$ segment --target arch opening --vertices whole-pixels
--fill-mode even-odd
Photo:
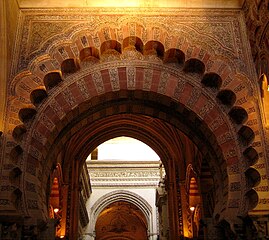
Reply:
[[[122,160],[123,161],[160,161],[160,157],[146,144],[136,139],[124,136],[113,138],[101,144],[91,153],[87,159],[95,160],[112,161]]]
[[[63,168],[63,180],[76,187],[80,180],[77,177],[73,178],[69,176],[80,176],[83,171],[83,165],[88,155],[92,151],[103,142],[112,138],[122,136],[132,137],[140,140],[150,146],[161,158],[168,176],[162,183],[165,191],[167,181],[184,181],[186,176],[186,167],[189,162],[184,162],[188,159],[192,161],[197,171],[201,173],[201,156],[207,159],[209,166],[215,170],[212,174],[213,182],[217,181],[220,186],[227,180],[219,168],[217,163],[219,156],[212,156],[216,149],[209,151],[213,146],[204,139],[199,141],[199,130],[197,127],[194,114],[185,114],[183,120],[181,114],[170,110],[167,106],[175,106],[166,102],[164,97],[158,98],[159,102],[147,99],[147,102],[141,98],[141,95],[132,91],[121,92],[122,99],[118,97],[118,93],[108,95],[110,100],[104,104],[102,97],[98,99],[103,103],[99,105],[97,99],[93,99],[95,105],[90,104],[91,110],[79,115],[65,127],[63,132],[59,133],[51,146],[50,154],[47,155],[47,163],[55,165],[57,162],[62,164]],[[106,109],[115,109],[122,109],[115,114],[101,115],[90,123],[82,119],[89,119],[96,114],[94,111],[101,113],[108,113]],[[159,194],[161,199],[167,194],[167,200],[172,201],[172,198],[176,196],[177,189],[167,191]],[[190,210],[185,206],[182,206],[178,195],[177,202],[173,211],[168,209],[170,215],[177,213],[179,208],[185,208],[185,212]],[[213,195],[220,195],[227,197],[223,192],[224,187],[218,187],[213,188]],[[78,235],[78,218],[73,217],[74,225],[73,233]],[[211,204],[212,210],[214,213],[218,208],[216,204],[216,200],[213,196]],[[186,126],[189,126],[187,133],[195,137],[190,140],[182,131],[187,130]],[[69,214],[74,214],[79,211],[79,206],[74,206]],[[170,116],[167,120],[162,118],[163,114],[157,112],[156,109],[161,112],[163,111]],[[151,109],[155,109],[156,115],[150,114],[146,114],[147,109],[154,113]],[[170,122],[173,117],[174,113],[176,119],[182,120],[179,122]],[[195,126],[195,134],[191,134],[191,127],[193,123]],[[73,197],[77,199],[76,201],[81,198],[78,192]],[[176,214],[173,218],[181,219],[181,216]],[[208,194],[212,194],[207,192],[203,197],[208,197]],[[65,145],[60,149],[58,144]],[[46,172],[42,177],[46,180]],[[169,207],[173,203],[166,202]],[[137,108],[134,106],[143,106],[143,108]],[[72,132],[74,135],[65,135]],[[181,235],[185,234],[183,228]],[[201,184],[204,189],[205,184]],[[150,99],[156,99],[151,96]],[[201,122],[200,126],[204,126]],[[79,124],[79,128],[75,127]]]
[[[115,239],[138,240],[144,240],[148,239],[147,227],[148,228],[146,219],[141,210],[137,208],[134,204],[123,201],[118,201],[111,204],[104,209],[98,216],[95,228],[96,236],[96,240],[112,239],[117,240]]]
[[[156,214],[156,189],[161,181],[165,178],[165,171],[161,163],[160,158],[149,146],[138,139],[124,136],[112,138],[98,145],[86,159],[87,166],[91,182],[91,196],[89,200],[86,204],[90,217],[89,225],[84,230],[84,234],[92,235],[96,234],[96,239],[114,238],[118,237],[122,239],[134,239],[156,239],[158,234],[158,217]],[[132,205],[142,213],[136,216],[144,216],[143,224],[136,224],[137,228],[128,224],[132,222],[132,219],[128,219],[132,215],[125,211],[119,212],[115,215],[121,216],[121,219],[127,219],[127,224],[122,231],[120,229],[116,230],[109,229],[116,224],[114,223],[108,228],[100,233],[100,224],[98,220],[103,210],[109,207],[109,205],[119,202],[125,202]],[[145,232],[142,235],[138,232]]]
[[[51,119],[52,127],[51,134],[47,137],[42,154],[45,158],[41,160],[47,162],[50,167],[58,160],[59,149],[66,149],[63,153],[66,157],[59,160],[63,164],[65,182],[70,178],[70,169],[77,168],[76,175],[81,173],[87,154],[92,151],[102,142],[111,138],[124,135],[140,139],[152,147],[162,159],[165,169],[176,169],[176,171],[168,174],[169,178],[180,181],[180,177],[185,175],[185,168],[181,166],[179,159],[181,152],[180,131],[188,136],[194,144],[200,155],[209,162],[209,169],[212,170],[212,178],[214,183],[211,209],[210,216],[214,213],[224,211],[227,206],[223,206],[223,202],[227,203],[226,199],[229,198],[228,191],[227,164],[224,158],[222,146],[219,145],[215,135],[208,122],[207,115],[213,108],[216,116],[219,110],[212,100],[212,106],[207,105],[199,112],[196,107],[191,106],[196,104],[196,99],[188,101],[188,98],[181,102],[169,96],[152,91],[132,90],[108,91],[102,95],[101,84],[99,89],[94,89],[101,92],[93,92],[82,101],[70,110],[66,103],[64,106],[67,113],[62,115],[60,121]],[[101,74],[85,75],[80,84],[80,91],[85,90],[86,85],[89,77],[90,81],[95,81],[103,82],[102,78],[108,77],[107,73],[112,74],[106,70],[100,72]],[[132,68],[123,68],[117,69],[120,78],[126,76],[127,72],[133,73]],[[171,77],[173,82],[175,80],[174,76],[167,74],[160,74],[160,80],[164,82]],[[249,138],[248,129],[243,128],[244,131],[239,131],[238,134],[248,140]],[[64,102],[70,99],[71,106],[74,102],[69,97],[71,93],[62,94]],[[202,160],[195,159],[195,164],[200,172]],[[43,172],[41,179],[45,181],[50,173],[47,170]],[[225,131],[228,132],[229,124],[225,123]],[[194,86],[188,85],[184,90],[192,89]],[[75,158],[78,165],[74,167],[73,160]],[[173,206],[176,213],[179,206]],[[180,219],[182,216],[172,216],[176,219]],[[223,196],[223,199],[216,198],[213,196]],[[107,51],[116,50],[112,48],[108,48]],[[182,96],[189,96],[186,92]],[[74,208],[73,213],[79,210]],[[74,84],[72,90],[76,91]],[[71,231],[76,231],[77,226]],[[105,90],[109,83],[104,86]],[[121,70],[125,74],[120,74]],[[198,76],[193,75],[194,79]],[[174,84],[180,84],[175,81]],[[76,180],[78,185],[79,179]],[[187,70],[185,74],[189,74]],[[205,104],[201,101],[201,105]],[[40,124],[35,122],[37,126]]]
[[[252,199],[250,206],[254,206],[257,199],[254,190],[246,194],[245,184],[249,188],[255,187],[259,182],[259,175],[248,167],[256,163],[259,157],[263,157],[259,149],[261,135],[258,129],[257,114],[252,94],[249,76],[240,74],[245,60],[232,59],[228,48],[221,51],[223,44],[202,34],[199,41],[192,40],[192,35],[198,36],[202,31],[188,33],[186,37],[176,31],[167,31],[168,25],[161,24],[156,28],[147,22],[126,19],[108,27],[99,23],[93,31],[89,31],[87,24],[78,24],[74,27],[68,27],[56,36],[39,44],[40,50],[25,56],[25,61],[12,65],[18,67],[19,73],[10,84],[12,94],[11,109],[15,110],[10,117],[7,129],[12,131],[16,143],[9,142],[10,154],[12,165],[7,165],[5,171],[14,175],[14,185],[26,187],[26,193],[22,195],[24,205],[33,225],[42,223],[46,217],[44,196],[48,196],[50,181],[56,164],[61,163],[63,167],[64,199],[66,203],[65,218],[73,220],[66,232],[66,237],[76,233],[87,223],[87,214],[80,204],[88,197],[90,190],[84,188],[83,183],[88,181],[85,172],[85,160],[88,154],[103,142],[112,138],[124,135],[141,140],[153,148],[162,159],[162,163],[169,174],[160,185],[165,186],[159,190],[158,204],[168,199],[170,219],[169,226],[174,232],[170,239],[177,239],[177,234],[185,234],[179,226],[186,225],[187,208],[182,198],[187,190],[186,166],[192,165],[193,173],[190,179],[195,179],[201,202],[201,216],[211,219],[215,215],[217,222],[226,216],[236,217],[247,212],[244,198]],[[15,190],[18,200],[21,192]],[[244,77],[244,85],[239,84]],[[162,212],[166,211],[164,207],[160,206]],[[13,108],[19,102],[18,109]],[[82,221],[78,221],[77,212]],[[186,188],[180,189],[180,184]],[[79,203],[79,210],[75,203]]]
[[[114,137],[125,136],[133,137],[146,143],[154,149],[164,162],[165,169],[173,169],[170,162],[173,161],[176,169],[175,173],[170,172],[168,178],[171,178],[171,174],[175,174],[178,181],[184,180],[186,177],[185,172],[186,170],[183,166],[188,164],[185,162],[180,164],[180,160],[185,159],[192,158],[193,163],[197,171],[202,172],[201,167],[201,159],[193,156],[201,156],[203,155],[189,138],[176,128],[160,119],[152,117],[146,116],[142,114],[135,115],[134,113],[130,114],[122,114],[114,115],[95,121],[96,125],[88,126],[81,129],[78,133],[73,136],[67,144],[67,153],[63,154],[69,156],[72,159],[85,159],[90,152],[95,150],[101,143]],[[67,158],[65,161],[65,171],[72,165]],[[212,210],[215,211],[215,201],[213,196],[211,204]],[[209,193],[204,190],[204,198],[208,197],[208,194],[212,194],[212,192]],[[170,134],[176,135],[178,139],[171,139]],[[166,186],[165,178],[162,183],[165,191]],[[83,160],[81,161],[79,169],[82,169]],[[212,178],[217,179],[216,173]],[[135,104],[134,98],[131,104]],[[177,144],[183,144],[180,148]],[[192,151],[195,155],[189,155]],[[213,191],[219,191],[216,187]],[[190,210],[184,206],[186,211]],[[205,184],[201,184],[204,189]],[[184,234],[182,228],[182,234]]]

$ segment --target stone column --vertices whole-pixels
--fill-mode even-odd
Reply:
[[[183,182],[180,182],[178,187],[180,188],[181,202],[182,219],[183,227],[182,225],[184,236],[186,237],[188,236],[189,238],[189,231],[188,227],[190,223],[188,221],[188,217],[190,214],[190,213],[187,196],[185,185],[185,181],[181,181]]]
[[[163,182],[160,182],[160,184],[157,190],[156,205],[158,207],[159,221],[159,240],[168,240],[168,228],[169,224],[168,217],[167,195],[167,193],[165,190],[165,186]]]
[[[176,172],[175,160],[170,160],[169,163],[167,178],[168,176],[168,182],[166,183],[166,187],[168,195],[168,206],[169,214],[168,212],[169,222],[169,239],[171,240],[175,240],[179,239],[179,226],[178,207],[177,191]]]
[[[71,190],[70,195],[70,210],[69,235],[69,240],[74,239],[74,240],[78,238],[78,228],[79,214],[78,216],[79,210],[79,189],[80,191],[79,182],[79,162],[76,158],[72,163],[72,171],[70,183]]]
[[[69,219],[68,212],[68,201],[69,185],[67,184],[63,184],[61,188],[62,202],[62,211],[61,228],[61,235],[64,236],[66,235],[66,230]]]

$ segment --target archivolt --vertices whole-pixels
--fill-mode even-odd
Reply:
[[[157,115],[150,110],[146,111],[134,107],[133,113],[154,116],[170,123],[181,129],[189,123],[196,127],[198,134],[191,131],[185,133],[197,142],[204,138],[212,145],[220,165],[224,172],[230,173],[227,177],[230,185],[248,186],[235,189],[238,194],[232,193],[226,185],[229,201],[223,208],[237,216],[233,208],[239,209],[245,197],[249,199],[254,199],[255,191],[244,181],[248,174],[242,174],[247,170],[242,163],[248,158],[253,165],[258,153],[251,145],[255,138],[255,129],[245,125],[246,119],[257,119],[253,104],[248,98],[248,88],[237,79],[229,66],[214,56],[210,56],[205,50],[198,46],[190,54],[187,60],[184,51],[177,48],[177,36],[172,36],[173,41],[169,44],[170,48],[166,49],[163,43],[153,39],[144,44],[139,36],[127,36],[120,42],[115,39],[109,39],[103,38],[99,46],[91,45],[89,37],[85,36],[77,39],[74,43],[78,52],[76,56],[71,45],[66,44],[50,48],[52,59],[48,56],[37,58],[32,63],[30,72],[25,72],[16,76],[11,86],[13,95],[18,97],[9,104],[20,108],[18,117],[23,122],[14,128],[13,135],[18,144],[11,152],[12,157],[15,168],[21,168],[17,163],[23,158],[24,165],[21,170],[24,181],[36,182],[36,194],[25,195],[28,210],[34,215],[40,215],[38,210],[43,208],[38,200],[44,190],[40,188],[38,174],[44,171],[42,162],[46,160],[51,146],[58,135],[71,123],[91,109],[99,101],[104,103],[112,99],[120,99],[132,91],[136,100],[160,103],[168,109],[167,116],[165,111],[159,111]],[[102,113],[93,112],[92,121],[98,119]],[[169,112],[175,112],[175,117],[169,118]],[[104,115],[111,115],[109,108]],[[207,64],[210,57],[212,64]],[[250,209],[240,210],[244,213]],[[71,132],[66,136],[71,137]]]

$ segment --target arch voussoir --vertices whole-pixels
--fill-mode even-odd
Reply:
[[[188,135],[192,136],[197,145],[201,144],[201,150],[204,154],[215,158],[217,171],[225,185],[219,182],[219,188],[224,187],[221,197],[228,197],[228,202],[221,200],[217,207],[216,212],[225,215],[225,211],[231,211],[235,208],[240,211],[246,191],[244,187],[236,188],[238,182],[244,181],[240,173],[246,170],[240,163],[244,160],[243,152],[249,147],[254,147],[259,152],[260,147],[259,143],[260,137],[256,136],[246,146],[237,143],[238,135],[243,124],[247,125],[242,134],[253,127],[253,134],[257,128],[257,114],[253,103],[247,98],[249,89],[233,72],[233,67],[224,63],[221,59],[205,50],[199,45],[193,46],[190,41],[177,36],[170,36],[164,29],[159,36],[154,28],[147,29],[139,24],[120,29],[123,36],[119,37],[115,28],[110,28],[106,36],[104,29],[97,30],[96,40],[91,34],[72,35],[70,44],[58,42],[54,47],[49,49],[49,56],[38,58],[31,63],[32,74],[23,78],[14,89],[14,94],[26,99],[21,102],[20,108],[25,108],[26,102],[32,104],[30,100],[32,92],[42,88],[43,99],[38,104],[34,101],[35,116],[30,118],[23,134],[22,145],[26,171],[25,178],[35,182],[36,192],[25,196],[29,211],[35,216],[38,211],[42,212],[40,219],[44,219],[45,204],[43,200],[44,188],[37,176],[37,172],[44,172],[48,174],[53,161],[49,157],[53,148],[53,144],[63,147],[70,138],[85,124],[90,124],[103,118],[119,114],[139,114],[162,120],[182,130]],[[248,113],[247,122],[233,122],[228,114],[233,107],[240,107]],[[125,40],[131,36],[137,36],[136,42],[129,38],[127,47]],[[252,150],[249,154],[245,154],[250,159],[256,159]],[[73,63],[71,71],[66,65],[69,61]],[[170,48],[174,48],[170,57],[166,55]],[[233,102],[225,102],[230,96],[234,96]],[[207,77],[205,87],[202,82],[207,73]],[[49,160],[49,166],[44,166],[43,162]],[[216,98],[226,92],[223,99]],[[124,55],[126,47],[130,53]],[[83,65],[88,60],[90,65]],[[238,212],[230,214],[235,217]],[[41,207],[36,202],[43,203]],[[215,80],[213,84],[208,81]],[[189,123],[190,127],[184,129]],[[141,51],[144,46],[146,51]],[[90,62],[93,58],[95,63]]]

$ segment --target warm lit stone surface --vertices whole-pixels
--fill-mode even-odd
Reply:
[[[20,8],[39,8],[62,7],[170,7],[193,8],[241,8],[244,1],[242,0],[140,0],[122,1],[102,0],[98,1],[86,0],[75,0],[77,1],[69,0],[64,1],[60,0],[38,0],[40,1],[32,0],[18,0]]]
[[[2,133],[0,140],[0,191],[0,217],[13,215],[9,220],[15,222],[14,213],[18,219],[27,216],[26,227],[40,225],[47,220],[46,187],[56,160],[61,162],[61,154],[65,157],[63,165],[68,170],[74,158],[83,161],[92,149],[115,135],[117,130],[144,141],[158,152],[163,162],[168,165],[171,196],[178,197],[173,194],[175,181],[173,169],[180,169],[179,176],[185,176],[186,170],[181,161],[166,161],[179,155],[178,134],[181,130],[196,144],[204,158],[201,189],[205,191],[208,182],[213,181],[215,199],[211,197],[208,206],[213,202],[212,220],[222,226],[230,225],[238,234],[241,230],[236,228],[240,217],[258,215],[256,221],[261,223],[261,215],[268,214],[269,133],[265,123],[267,111],[257,75],[268,74],[268,0],[230,1],[187,1],[170,2],[158,1],[120,2],[60,1],[34,1],[2,0],[0,6],[1,34],[0,65],[3,70],[0,75],[0,106]],[[170,198],[170,215],[177,212],[174,199]],[[77,199],[74,194],[74,201],[72,207],[77,208]],[[207,239],[217,236],[212,231]],[[206,172],[213,174],[208,181]],[[192,166],[200,166],[198,159]],[[73,176],[77,176],[75,165]],[[77,183],[69,181],[75,187]],[[243,229],[252,229],[249,225]]]

